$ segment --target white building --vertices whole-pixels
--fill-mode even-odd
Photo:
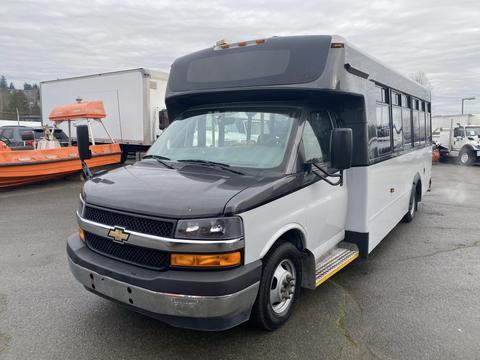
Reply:
[[[440,128],[450,128],[451,125],[456,126],[458,122],[463,125],[480,124],[480,115],[476,114],[458,114],[456,115],[436,115],[432,116],[432,130]]]

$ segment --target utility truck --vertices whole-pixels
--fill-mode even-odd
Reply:
[[[76,100],[83,101],[99,100],[103,101],[107,115],[105,123],[107,130],[116,143],[120,144],[124,158],[127,154],[145,152],[160,134],[166,126],[162,110],[165,108],[164,100],[168,73],[139,68],[128,70],[103,73],[41,82],[42,123],[52,125],[48,118],[48,116],[53,108],[61,104],[71,103]],[[58,126],[65,132],[75,139],[70,122]],[[99,134],[106,133],[100,124],[92,124],[93,133]],[[110,138],[95,138],[96,143],[110,143]],[[73,126],[84,123],[80,121],[75,121]]]
[[[430,93],[427,89],[394,71],[352,46],[341,36],[288,36],[230,43],[220,42],[208,48],[179,58],[172,64],[166,96],[166,104],[171,124],[152,146],[142,161],[97,176],[86,182],[81,193],[77,217],[80,230],[67,239],[68,262],[73,275],[88,291],[178,327],[205,330],[226,330],[249,319],[263,329],[274,330],[285,323],[298,303],[301,288],[314,289],[359,257],[366,257],[401,220],[411,222],[429,185],[431,176]]]
[[[437,149],[439,150],[441,157],[452,157],[457,159],[459,164],[464,165],[472,165],[480,159],[480,125],[462,125],[461,123],[457,123],[455,128],[452,121],[450,128],[438,128],[433,131],[433,141]]]

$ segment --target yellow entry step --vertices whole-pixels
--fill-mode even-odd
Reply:
[[[319,261],[316,265],[316,285],[317,287],[354,260],[359,257],[359,252],[357,246],[349,243],[341,242],[338,246],[331,251],[328,255]]]

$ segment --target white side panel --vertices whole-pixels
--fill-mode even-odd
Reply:
[[[159,128],[159,111],[166,108],[165,103],[165,95],[167,83],[167,79],[160,77],[155,78],[153,75],[149,82],[153,82],[156,84],[153,86],[149,86],[150,105],[149,114],[149,125],[151,128],[151,132],[154,136],[153,141],[159,136],[161,132]]]
[[[347,203],[347,186],[332,186],[323,181],[319,181],[311,185],[259,207],[240,214],[244,222],[245,234],[245,263],[249,263],[263,257],[278,238],[287,231],[294,228],[300,230],[304,235],[306,248],[313,252],[316,258],[324,254],[344,238]]]
[[[367,227],[365,232],[369,232],[369,252],[373,250],[384,237],[394,228],[407,212],[409,204],[410,195],[414,178],[417,173],[419,175],[422,183],[422,194],[427,190],[431,174],[431,148],[423,148],[371,166],[358,168],[356,171],[359,178],[363,176],[367,184],[367,197],[366,201],[367,219]],[[356,223],[349,218],[348,225]],[[349,213],[350,217],[356,215]],[[352,229],[347,227],[347,231]],[[358,208],[360,204],[356,204]]]
[[[368,218],[366,210],[368,199],[368,171],[366,171],[367,167],[352,167],[346,171],[346,180],[349,191],[348,194],[348,208],[346,224],[346,230],[364,233],[368,232]]]
[[[143,76],[141,70],[136,70],[106,74],[101,74],[97,76],[89,76],[41,83],[42,113],[43,124],[49,122],[48,117],[53,107],[60,105],[74,103],[77,97],[87,100],[103,100],[107,116],[105,125],[112,136],[119,143],[144,143],[143,119],[144,115],[144,101]],[[94,123],[92,127],[95,138],[104,139],[108,138],[100,124]],[[69,126],[65,123],[60,126],[67,134]],[[72,136],[75,137],[75,131],[73,130]]]
[[[42,125],[41,122],[31,121],[20,121],[19,123],[15,120],[0,120],[0,127],[3,126],[18,126],[16,125],[31,127],[39,127]]]

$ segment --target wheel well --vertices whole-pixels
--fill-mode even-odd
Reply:
[[[462,153],[460,152],[465,151],[474,152],[474,150],[473,146],[469,144],[465,144],[460,150],[459,153]]]
[[[306,249],[305,244],[305,238],[303,233],[298,229],[290,229],[277,238],[276,240],[265,255],[264,258],[268,257],[277,247],[286,242],[292,243],[302,254],[301,258],[302,264],[302,279],[301,286],[311,289],[315,289],[315,262],[314,255],[310,251]]]
[[[290,229],[277,238],[275,242],[268,251],[267,254],[271,252],[277,247],[281,244],[285,242],[289,242],[293,244],[299,251],[303,251],[305,248],[304,236],[302,232],[300,230],[296,229]]]

